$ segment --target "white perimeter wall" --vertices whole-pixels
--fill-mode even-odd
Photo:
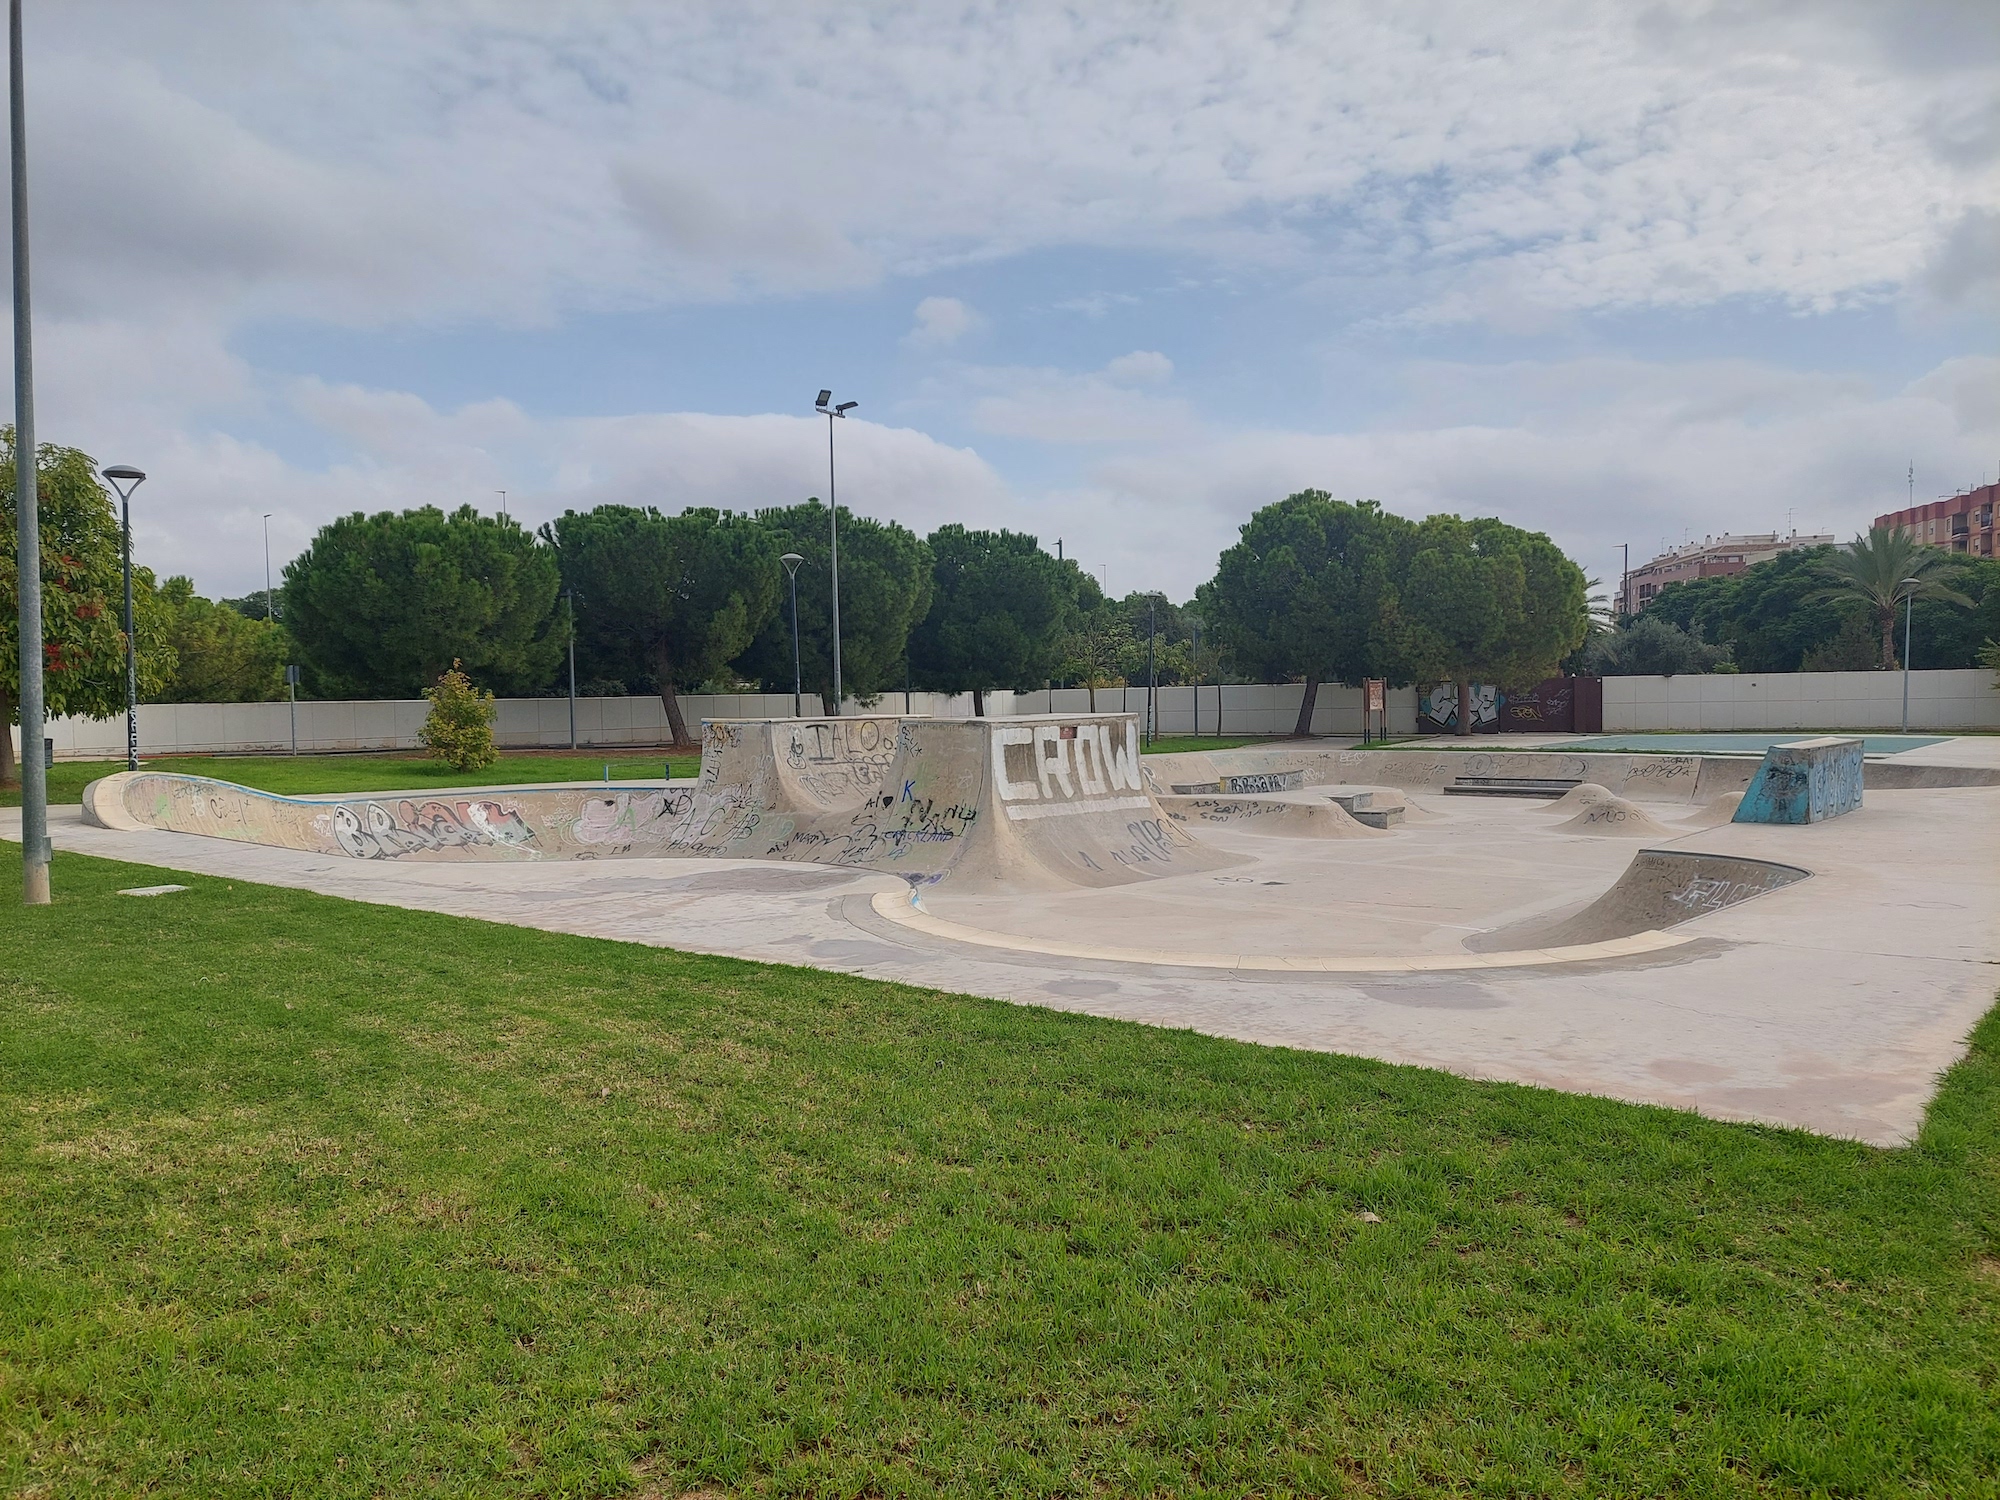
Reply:
[[[1603,711],[1605,732],[1645,730],[1717,731],[1811,729],[1893,729],[1901,724],[1903,673],[1860,670],[1856,672],[1775,674],[1702,674],[1671,677],[1608,677],[1603,680]],[[1912,729],[2000,729],[2000,693],[1989,670],[1920,670],[1909,674],[1909,724]]]
[[[1716,674],[1604,678],[1605,732],[1893,728],[1901,722],[1901,673],[1856,672],[1813,674]],[[281,703],[142,705],[137,713],[143,754],[280,752],[292,748],[290,707]],[[1157,733],[1166,734],[1272,735],[1294,730],[1303,688],[1295,684],[1159,688]],[[428,706],[422,700],[302,702],[297,705],[297,749],[308,752],[413,749]],[[1913,729],[2000,729],[2000,694],[1989,671],[1912,672],[1910,724]],[[576,736],[582,749],[660,746],[668,739],[664,712],[657,697],[579,698]],[[565,748],[569,742],[569,706],[566,698],[500,700],[496,736],[504,748]],[[107,759],[124,754],[123,717],[100,721],[65,717],[48,725],[58,758]],[[790,694],[684,695],[685,719],[784,717],[792,711]],[[985,699],[990,716],[1086,712],[1091,695],[1081,688],[1024,693],[993,691]],[[1356,736],[1361,729],[1359,689],[1322,686],[1312,723],[1315,734]],[[971,695],[915,694],[891,692],[872,705],[873,712],[956,717],[972,714]],[[1388,694],[1389,730],[1394,736],[1415,734],[1416,691],[1406,688]],[[1145,712],[1144,688],[1098,690],[1098,712]],[[817,695],[808,694],[801,705],[809,717],[822,711]],[[872,711],[849,699],[848,713]]]

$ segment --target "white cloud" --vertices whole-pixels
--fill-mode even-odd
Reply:
[[[968,304],[957,298],[930,296],[917,303],[914,326],[903,338],[905,346],[931,352],[949,347],[982,324],[980,317]]]
[[[1116,357],[1106,364],[1105,373],[1108,378],[1121,384],[1134,385],[1157,385],[1167,383],[1172,377],[1174,369],[1172,360],[1160,352],[1140,350]]]

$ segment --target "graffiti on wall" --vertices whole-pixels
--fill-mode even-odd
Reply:
[[[1443,683],[1424,689],[1419,694],[1418,727],[1420,731],[1458,733],[1460,708],[1456,683]],[[1474,682],[1469,685],[1471,700],[1471,724],[1474,732],[1492,732],[1500,727],[1499,716],[1504,696],[1495,685]]]

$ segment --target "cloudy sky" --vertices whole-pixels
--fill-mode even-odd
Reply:
[[[2000,453],[2000,9],[1988,0],[1456,3],[1169,4],[457,3],[27,0],[40,436],[150,471],[137,508],[141,559],[223,595],[261,585],[263,513],[280,567],[334,514],[424,504],[507,507],[526,522],[607,500],[748,508],[825,492],[825,424],[809,412],[821,385],[862,404],[840,431],[842,502],[926,530],[946,520],[1029,530],[1126,590],[1192,591],[1252,509],[1309,485],[1415,516],[1446,508],[1547,530],[1597,577],[1692,533],[1790,527],[1850,532],[1904,501],[1909,463],[1922,500],[1995,477]]]

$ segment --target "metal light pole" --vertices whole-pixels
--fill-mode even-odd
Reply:
[[[802,679],[800,660],[800,641],[796,580],[797,569],[804,560],[800,554],[787,552],[779,558],[787,572],[790,583],[795,685],[794,690],[794,718],[801,717]]]
[[[267,623],[274,623],[274,597],[272,587],[271,561],[268,523],[272,513],[263,513],[264,555],[266,579],[266,591]]]
[[[578,748],[576,721],[576,691],[574,589],[565,589],[568,630],[568,673],[569,747],[573,752]]]
[[[1906,613],[1904,663],[1902,691],[1902,732],[1907,733],[1909,728],[1909,689],[1912,647],[1913,602],[1915,589],[1920,585],[1920,580],[1906,579],[1899,583],[1905,590]]]
[[[841,713],[844,695],[842,678],[837,511],[835,478],[833,422],[835,418],[844,419],[849,411],[859,404],[854,400],[830,406],[833,392],[823,388],[817,395],[815,408],[829,419],[828,437],[829,471],[828,493],[830,517],[831,564],[831,601],[833,701],[830,711],[835,717]]]
[[[136,771],[139,767],[136,715],[136,653],[131,551],[132,535],[129,503],[130,495],[147,476],[135,467],[121,465],[104,468],[100,474],[113,485],[121,499],[123,558],[124,618],[126,673],[128,770]]]
[[[17,594],[19,613],[23,900],[29,906],[50,904],[50,849],[47,834],[47,792],[45,774],[42,605],[33,388],[21,0],[10,0],[11,209],[16,417]]]
[[[1150,745],[1157,736],[1157,679],[1155,657],[1155,644],[1157,631],[1156,610],[1157,597],[1149,597],[1148,683],[1148,730],[1145,742]]]

